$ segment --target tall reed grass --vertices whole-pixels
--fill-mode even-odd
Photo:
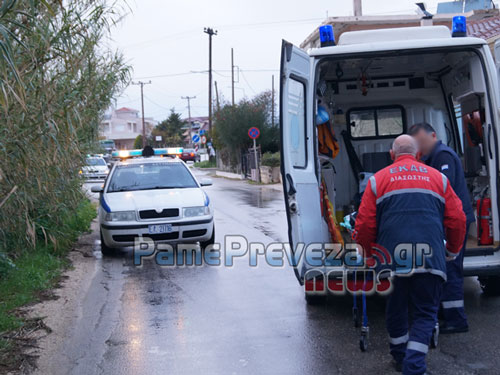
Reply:
[[[78,206],[82,199],[81,184],[78,173],[86,154],[95,147],[101,117],[113,98],[130,82],[130,70],[121,54],[110,49],[110,29],[119,21],[125,10],[123,3],[103,0],[0,0],[0,255],[0,259],[14,259],[35,248],[41,240],[57,250],[57,238],[64,237],[62,220]]]

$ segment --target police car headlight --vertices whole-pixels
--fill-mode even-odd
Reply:
[[[184,217],[192,217],[208,215],[210,213],[209,208],[210,207],[204,206],[200,206],[198,207],[191,207],[185,208],[183,209]]]
[[[119,212],[115,212],[107,213],[105,219],[107,221],[134,221],[136,218],[135,211],[123,211]]]

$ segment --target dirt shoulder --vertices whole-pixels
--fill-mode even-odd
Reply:
[[[26,327],[15,333],[18,337],[16,341],[21,352],[21,365],[19,371],[6,372],[12,374],[20,373],[24,374],[31,373],[50,374],[51,360],[58,353],[64,352],[64,341],[70,335],[75,322],[81,313],[81,298],[77,298],[86,294],[97,268],[97,264],[94,252],[98,243],[98,222],[94,220],[91,226],[92,231],[81,236],[68,256],[72,266],[66,270],[61,278],[58,288],[44,293],[40,302],[20,309],[20,313],[27,321]]]

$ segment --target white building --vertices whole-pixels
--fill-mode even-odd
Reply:
[[[104,139],[110,139],[114,141],[116,149],[132,149],[136,138],[138,135],[142,135],[142,120],[138,110],[123,107],[105,115],[101,122],[100,129],[100,137]],[[157,125],[157,121],[151,118],[145,118],[146,136],[149,137],[153,129]]]

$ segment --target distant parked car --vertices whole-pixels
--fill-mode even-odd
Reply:
[[[181,155],[180,154],[180,159],[181,159],[185,162],[189,161],[198,162],[200,161],[200,156],[196,150],[194,149],[183,149],[183,151]]]
[[[99,155],[100,156],[90,156],[86,158],[86,165],[80,170],[80,174],[83,178],[88,179],[99,179],[101,180],[106,179],[109,173],[109,169],[108,165],[103,157]]]

